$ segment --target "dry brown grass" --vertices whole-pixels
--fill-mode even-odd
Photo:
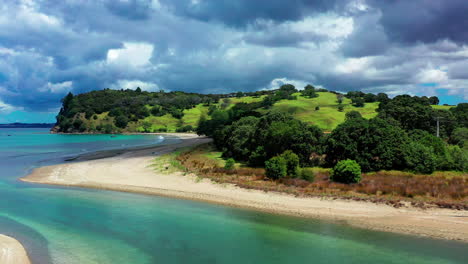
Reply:
[[[265,177],[265,170],[261,168],[240,167],[232,170],[226,170],[220,167],[218,160],[211,159],[205,154],[213,148],[208,145],[202,145],[184,152],[177,156],[177,160],[189,171],[193,172],[200,176],[221,183],[231,183],[243,188],[287,193],[298,196],[324,196],[357,200],[364,200],[388,204],[399,207],[409,203],[414,206],[423,207],[433,206],[468,210],[468,175],[459,173],[447,172],[439,172],[432,175],[418,175],[410,173],[397,171],[385,171],[364,174],[361,182],[357,184],[344,184],[329,181],[329,169],[314,168],[315,176],[315,182],[310,182],[300,179],[282,179],[278,181],[271,181]]]

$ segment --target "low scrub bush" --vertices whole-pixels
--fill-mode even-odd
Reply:
[[[304,180],[305,180],[309,182],[313,182],[315,178],[315,174],[313,170],[309,168],[302,168],[300,171],[300,177]]]
[[[267,161],[265,163],[266,176],[271,179],[278,179],[286,177],[287,173],[287,164],[286,160],[282,157],[276,156],[278,157],[274,157]]]
[[[235,160],[232,158],[228,158],[230,159],[227,159],[225,164],[224,169],[228,170],[232,170],[233,169],[235,164]]]
[[[361,181],[361,170],[360,166],[356,161],[347,159],[349,160],[343,160],[337,163],[337,165],[333,168],[331,176],[331,180],[336,182],[347,183],[345,184],[352,183],[357,183]]]

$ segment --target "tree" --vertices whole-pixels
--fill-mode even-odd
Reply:
[[[344,106],[340,104],[338,107],[338,111],[341,112],[345,111],[344,110]]]
[[[450,137],[449,142],[451,144],[457,145],[461,148],[468,147],[468,128],[464,127],[460,127],[460,128],[455,129],[452,133]]]
[[[437,105],[439,104],[439,100],[438,97],[434,96],[430,97],[429,96],[429,100],[428,98],[430,104],[433,105]]]
[[[273,106],[276,101],[273,96],[269,95],[269,96],[264,97],[261,103],[261,106],[266,109],[271,108],[269,107]]]
[[[342,94],[338,94],[336,95],[338,104],[342,104],[344,99],[344,95]]]
[[[345,118],[346,120],[353,119],[357,119],[355,118],[361,119],[362,117],[362,115],[357,111],[353,111],[355,110],[348,112],[345,114]]]
[[[298,177],[300,172],[299,171],[299,158],[295,153],[290,150],[287,150],[281,154],[280,157],[281,157],[285,160],[287,169],[287,176],[294,178]]]
[[[387,94],[383,93],[378,93],[376,98],[378,102],[384,103],[389,101],[390,100]]]
[[[427,147],[420,143],[416,142],[411,142],[405,149],[404,157],[408,168],[412,171],[417,173],[421,173],[430,174],[435,170],[436,166],[436,158],[432,151],[430,147]]]
[[[291,94],[297,92],[297,90],[294,85],[290,84],[286,84],[282,85],[279,89],[281,91],[283,91],[289,94]]]
[[[368,94],[365,94],[364,98],[363,98],[365,102],[369,102],[369,103],[377,101],[377,96],[371,93],[366,93]]]
[[[338,125],[327,138],[325,154],[326,154],[325,161],[329,166],[333,166],[341,160],[352,159],[356,161],[361,167],[363,171],[376,171],[384,169],[403,169],[405,164],[403,156],[403,148],[410,140],[405,131],[387,121],[377,118],[367,120],[363,118],[356,117],[347,119],[344,123]]]
[[[337,164],[333,169],[330,178],[332,181],[349,184],[350,183],[359,183],[361,180],[361,169],[359,165],[356,161],[348,159],[347,160],[343,160],[337,163]]]
[[[129,121],[127,117],[123,115],[120,115],[115,118],[115,125],[120,128],[125,128],[127,126],[128,122]]]
[[[356,97],[352,98],[352,104],[356,107],[364,107],[365,103],[364,105],[365,102],[363,98],[361,97]]]
[[[274,157],[269,160],[265,162],[265,166],[266,174],[267,177],[274,180],[286,177],[287,173],[287,162],[281,157]]]
[[[318,97],[318,94],[316,92],[315,87],[309,84],[303,88],[305,89],[301,91],[301,95],[305,97],[312,98]]]
[[[240,91],[236,93],[236,97],[239,98],[243,97],[244,95],[244,93]]]
[[[385,119],[395,119],[405,130],[420,129],[430,132],[435,132],[433,110],[428,101],[423,98],[414,96],[414,97],[407,95],[399,95],[385,103],[380,103],[377,109],[378,117]]]
[[[142,127],[144,131],[145,132],[151,132],[152,123],[147,121],[145,121],[142,123]]]
[[[450,108],[450,110],[455,117],[457,121],[457,125],[460,127],[468,127],[468,103],[461,103],[454,107]]]

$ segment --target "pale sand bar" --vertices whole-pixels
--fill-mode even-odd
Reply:
[[[412,207],[396,208],[387,205],[355,201],[296,197],[286,194],[243,189],[230,184],[217,184],[205,179],[200,181],[193,175],[182,176],[182,173],[164,174],[155,172],[150,166],[155,156],[173,151],[178,148],[192,146],[210,141],[210,139],[186,135],[180,144],[156,147],[151,149],[135,150],[113,157],[45,167],[36,169],[29,175],[21,180],[29,182],[68,186],[73,186],[140,193],[203,201],[279,214],[338,221],[347,223],[354,226],[376,230],[409,234],[468,242],[468,211],[464,210],[436,209],[421,209]]]
[[[29,264],[31,263],[23,246],[16,239],[0,234],[0,264]]]

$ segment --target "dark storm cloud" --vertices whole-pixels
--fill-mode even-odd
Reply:
[[[161,0],[160,2],[172,8],[177,14],[191,18],[206,21],[219,21],[228,25],[238,27],[243,27],[260,19],[272,20],[276,22],[293,21],[299,20],[313,13],[324,12],[332,10],[336,7],[336,0],[292,0],[288,1],[280,0],[239,0],[235,1],[229,0]]]
[[[267,89],[286,81],[299,84],[310,83],[337,91],[360,90],[417,93],[425,82],[437,83],[456,94],[468,86],[467,63],[468,59],[467,2],[463,0],[416,0],[412,1],[342,0],[177,0],[25,1],[19,0],[0,2],[0,106],[4,109],[22,108],[33,111],[55,111],[60,104],[60,99],[68,92],[78,93],[122,85],[143,84],[154,89],[178,90],[213,93]]]
[[[468,42],[468,1],[464,0],[403,0],[389,1],[373,0],[369,3],[380,10],[382,14],[381,23],[390,39],[400,41],[407,43],[422,42],[430,43],[442,39],[449,39],[455,42],[464,43]]]

